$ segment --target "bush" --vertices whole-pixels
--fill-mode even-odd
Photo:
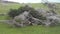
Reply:
[[[13,17],[17,16],[17,10],[15,9],[10,9],[9,13],[8,14],[10,17],[15,18]]]
[[[9,13],[8,14],[9,16],[13,18],[18,15],[24,12],[24,11],[28,11],[32,9],[27,5],[25,6],[21,6],[20,8],[16,9],[10,9]]]
[[[21,8],[15,9],[10,9],[9,13],[8,14],[9,16],[13,18],[18,15],[24,12],[25,11],[30,11],[30,16],[31,14],[34,18],[43,19],[44,21],[45,17],[41,16],[43,15],[38,14],[37,10],[36,10],[33,8],[27,5],[24,6],[19,7]]]
[[[24,8],[22,7],[21,7],[17,9],[10,9],[9,13],[8,14],[9,16],[13,18],[18,15],[24,12],[22,9]]]

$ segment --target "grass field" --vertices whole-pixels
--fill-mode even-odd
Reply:
[[[13,27],[11,27],[10,25],[3,23],[0,22],[0,34],[60,34],[60,26],[55,26],[55,27],[45,27],[40,25],[40,26],[27,26],[27,27],[22,27],[22,28],[13,28]],[[10,8],[16,9],[19,8],[19,6],[21,6],[20,4],[8,4],[8,5],[2,5],[0,4],[0,13],[8,13],[8,12]],[[43,7],[43,8],[47,8],[45,6],[43,6],[43,4],[31,4],[34,8],[37,7],[38,9],[39,7],[42,8]],[[6,16],[0,16],[0,20],[5,20],[6,19]],[[36,5],[38,5],[36,6]],[[38,7],[37,6],[38,6]]]
[[[6,24],[0,23],[0,34],[60,34],[60,27],[59,26],[53,27],[49,27],[37,26],[29,26],[21,28],[13,28],[9,26]]]
[[[6,24],[0,23],[0,34],[60,34],[60,27],[59,26],[57,27],[58,26],[54,27],[49,27],[37,26],[29,26],[21,28],[13,28]]]

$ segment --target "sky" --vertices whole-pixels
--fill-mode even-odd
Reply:
[[[21,3],[41,3],[43,1],[41,0],[6,0],[9,1]],[[60,3],[60,0],[48,0],[49,2],[53,2]]]

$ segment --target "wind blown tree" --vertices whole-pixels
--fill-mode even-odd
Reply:
[[[47,0],[41,0],[43,1],[45,6],[47,6],[50,12],[52,12],[56,14],[56,10],[58,9],[56,3],[52,3]]]
[[[44,6],[45,5],[50,9],[48,10],[53,10],[54,12],[57,8],[56,3],[52,3],[47,0],[41,0],[44,2]]]

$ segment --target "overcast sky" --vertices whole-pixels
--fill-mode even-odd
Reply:
[[[22,3],[41,3],[43,1],[39,0],[7,0],[10,1]],[[50,2],[56,2],[60,3],[60,0],[47,0]]]

